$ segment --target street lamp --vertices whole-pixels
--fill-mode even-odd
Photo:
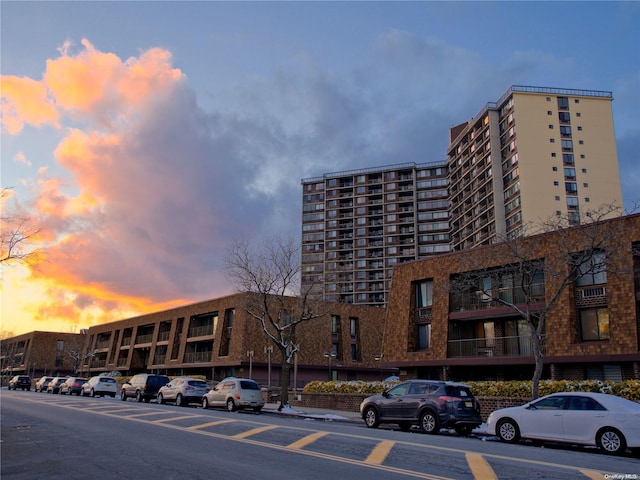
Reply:
[[[246,352],[249,359],[249,378],[252,378],[252,360],[254,355],[254,351],[252,350]]]
[[[274,346],[270,345],[264,347],[264,352],[268,354],[268,389],[270,392],[271,388],[271,355],[273,351],[273,347]]]
[[[324,357],[328,359],[328,361],[329,381],[333,381],[332,375],[331,364],[331,360],[336,358],[337,356],[335,352],[324,352]]]

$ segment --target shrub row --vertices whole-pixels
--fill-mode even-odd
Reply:
[[[541,396],[556,392],[571,391],[597,392],[617,395],[631,400],[640,402],[640,380],[630,380],[617,383],[609,381],[589,380],[562,380],[558,381],[542,380],[539,383],[539,395]],[[380,393],[398,382],[335,381],[327,382],[315,381],[309,383],[304,387],[303,392],[310,393],[358,393],[373,394]],[[475,382],[463,382],[470,385],[475,396],[492,397],[509,397],[526,398],[531,397],[532,381],[477,381]]]

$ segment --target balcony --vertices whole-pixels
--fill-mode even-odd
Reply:
[[[519,288],[500,288],[496,298],[492,297],[491,292],[485,293],[481,291],[461,293],[452,293],[450,300],[450,312],[463,312],[463,311],[505,307],[505,303],[517,305],[528,303],[523,291]],[[544,283],[531,285],[531,296],[530,303],[544,303],[545,299],[545,294]]]
[[[447,358],[471,358],[533,356],[533,338],[530,334],[523,336],[511,336],[487,338],[480,338],[453,340],[448,340],[448,345]],[[543,339],[543,354],[545,352]]]
[[[194,327],[189,328],[188,333],[188,338],[199,337],[204,336],[208,336],[213,334],[213,324],[205,325]]]
[[[184,358],[184,363],[207,363],[211,361],[211,357],[212,351],[205,351],[203,352],[189,352],[185,353]]]

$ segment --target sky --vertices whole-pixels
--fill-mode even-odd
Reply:
[[[212,2],[55,2],[20,2],[0,1],[0,67],[2,78],[1,186],[12,190],[1,215],[25,216],[39,232],[36,246],[46,254],[34,268],[2,265],[0,331],[16,335],[36,330],[74,332],[90,326],[233,293],[221,265],[230,243],[242,239],[256,243],[275,236],[301,238],[301,180],[332,172],[410,162],[421,163],[445,160],[449,128],[470,119],[514,85],[613,91],[613,113],[624,202],[630,212],[640,199],[640,2]]]

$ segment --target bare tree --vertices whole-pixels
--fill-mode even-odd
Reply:
[[[42,254],[42,250],[33,248],[33,246],[40,232],[40,228],[34,228],[29,217],[15,213],[7,213],[6,202],[13,195],[10,189],[3,188],[0,192],[0,205],[2,212],[0,215],[0,264],[4,265],[19,264],[24,264],[31,267],[35,266],[38,262]]]
[[[589,212],[581,217],[579,226],[570,226],[566,218],[558,217],[540,224],[538,232],[549,233],[535,238],[522,236],[505,240],[489,248],[483,248],[479,253],[464,256],[466,271],[453,277],[448,287],[451,294],[469,298],[474,297],[478,303],[507,307],[519,317],[526,320],[531,332],[531,348],[536,362],[532,380],[532,397],[538,398],[538,387],[543,371],[546,334],[546,319],[558,305],[563,293],[569,288],[578,285],[600,285],[606,283],[607,277],[632,273],[623,264],[623,259],[627,258],[632,248],[624,231],[626,223],[618,221],[607,221],[613,211],[620,210],[607,207],[599,211]],[[458,304],[464,305],[464,301],[458,300]],[[605,297],[603,288],[600,294]],[[571,223],[576,223],[574,216]]]
[[[293,239],[274,238],[267,239],[261,246],[252,248],[247,241],[235,241],[228,250],[225,260],[226,270],[239,292],[251,292],[246,303],[243,307],[249,315],[260,323],[265,334],[273,343],[280,353],[282,375],[280,401],[280,411],[288,402],[290,371],[294,357],[300,346],[296,338],[297,327],[302,324],[324,316],[318,309],[317,303],[312,300],[307,290],[294,297],[299,291],[301,268],[299,250]]]

